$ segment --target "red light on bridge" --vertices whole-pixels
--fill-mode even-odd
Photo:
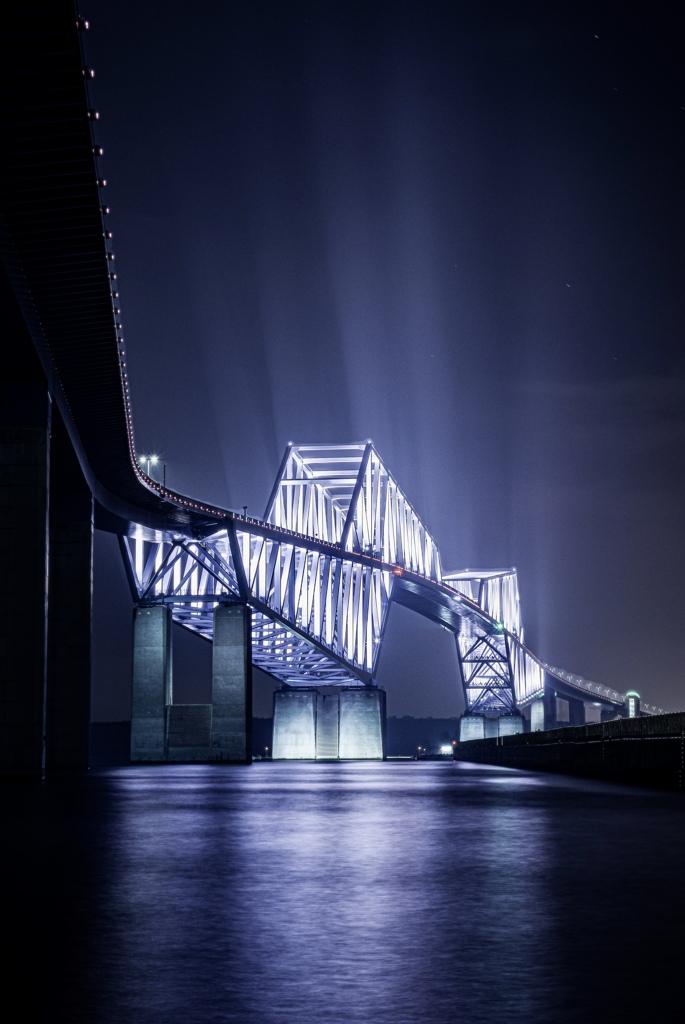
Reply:
[[[398,576],[402,576],[403,572],[404,571],[400,568],[396,568],[392,570],[392,574]]]

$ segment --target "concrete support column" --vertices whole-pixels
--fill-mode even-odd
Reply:
[[[532,702],[530,706],[531,710],[531,732],[544,731],[546,727],[545,717],[545,702],[543,698],[538,698]]]
[[[554,690],[546,687],[542,699],[544,711],[544,728],[547,730],[557,728],[559,724],[557,717],[557,697]]]
[[[171,613],[167,607],[159,605],[151,607],[137,607],[134,613],[133,671],[131,741],[131,761],[162,761],[166,759],[165,729],[166,723],[166,706],[172,703],[172,674]]]
[[[499,717],[498,726],[498,736],[504,736],[524,733],[524,720],[522,715],[516,714],[504,715]]]
[[[569,706],[569,726],[580,726],[585,724],[585,706],[582,699],[571,698],[567,698]]]
[[[251,636],[251,611],[245,603],[218,605],[214,613],[212,686],[212,714],[210,760],[215,761],[252,762],[252,679]]]
[[[385,755],[385,728],[386,712],[385,691],[376,687],[365,687],[357,689],[342,690],[340,694],[339,755],[340,759],[383,759]]]
[[[584,716],[585,724],[598,724],[601,720],[601,709],[593,703],[584,703]]]
[[[466,742],[470,740],[485,738],[485,718],[481,715],[477,715],[463,714],[460,720],[459,742]]]
[[[491,738],[499,736],[499,716],[484,716],[484,732],[485,738]]]
[[[339,694],[329,695],[320,694],[313,689],[283,689],[274,693],[274,720],[272,748],[274,759],[383,759],[385,754],[386,703],[384,690],[370,687],[341,690]]]
[[[13,380],[0,384],[0,777],[41,778],[44,771],[44,744],[47,654],[47,620],[49,525],[49,465],[51,404],[45,382]]]
[[[317,693],[313,690],[282,689],[274,692],[272,756],[274,760],[285,759],[302,759],[307,760],[316,758],[316,745]]]
[[[46,724],[46,770],[87,768],[89,757],[91,670],[92,562],[93,556],[93,500],[59,413],[53,409],[50,467],[50,527],[48,649]]]
[[[339,709],[340,703],[339,694],[326,695],[318,693],[316,704],[316,758],[330,760],[339,758],[339,720],[340,714]]]

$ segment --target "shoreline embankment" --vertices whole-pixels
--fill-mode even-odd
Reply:
[[[478,740],[460,742],[455,749],[455,760],[538,771],[548,771],[685,792],[685,712],[649,716]]]

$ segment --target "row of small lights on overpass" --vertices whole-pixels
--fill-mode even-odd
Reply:
[[[613,699],[621,702],[625,702],[625,695],[606,687],[603,687],[596,683],[585,679],[579,676],[574,676],[559,669],[550,666],[545,663],[543,667],[550,672],[560,677],[578,685],[585,689],[594,690],[600,695],[606,695]],[[654,714],[665,714],[664,709],[644,703],[641,706],[647,711]]]
[[[111,213],[110,207],[103,203],[100,195],[100,212],[103,219],[103,237],[105,241],[105,258],[107,262],[110,285],[113,318],[117,343],[119,365],[124,403],[129,449],[133,467],[138,479],[148,487],[152,483],[155,489],[164,497],[169,497],[177,504],[213,515],[219,516],[223,515],[222,511],[173,494],[151,478],[149,473],[150,467],[160,461],[157,456],[136,456],[133,435],[133,428],[122,324],[120,318],[121,311],[118,302],[120,297],[116,287],[117,274],[109,266],[115,261],[115,255],[108,246],[113,236],[111,231],[107,229],[104,218]],[[104,154],[103,148],[96,143],[93,135],[94,123],[100,119],[100,113],[90,105],[90,98],[88,94],[88,81],[96,77],[93,68],[83,63],[82,73],[86,83],[86,92],[88,103],[87,115],[90,125],[93,157],[97,158]],[[76,20],[76,27],[81,34],[90,28],[88,20],[78,16]],[[106,179],[99,176],[96,164],[96,185],[100,191],[108,185]],[[147,463],[148,473],[143,472],[141,462]]]

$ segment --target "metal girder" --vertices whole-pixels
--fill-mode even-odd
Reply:
[[[443,574],[443,582],[468,597],[483,609],[497,621],[501,623],[523,643],[524,636],[520,610],[520,601],[516,568],[499,570],[467,570]]]
[[[439,555],[433,539],[370,443],[338,446],[290,446],[286,452],[263,522],[230,516],[225,528],[199,541],[136,530],[121,542],[134,592],[140,602],[163,602],[171,607],[175,621],[206,637],[211,637],[213,607],[218,603],[239,596],[254,608],[253,655],[256,664],[288,685],[365,684],[372,682],[396,572],[405,569],[437,581],[440,577]]]
[[[289,446],[266,510],[265,519],[276,526],[338,544],[342,550],[370,554],[384,561],[439,581],[441,577],[439,551],[425,525],[410,504],[371,443],[337,446],[306,445]]]
[[[507,638],[505,632],[488,634],[480,630],[473,635],[474,631],[467,627],[460,631],[457,637],[457,647],[467,704],[469,712],[486,712],[511,713],[516,707],[515,684],[511,668]]]
[[[289,685],[341,685],[368,684],[372,679],[392,588],[392,573],[370,559],[348,558],[336,547],[325,553],[302,538],[291,536],[278,538],[244,523],[234,523],[205,541],[150,539],[141,534],[121,539],[123,552],[136,598],[140,603],[162,603],[170,605],[175,622],[211,639],[213,608],[220,602],[237,598],[246,599],[256,611],[253,629],[253,657],[256,664]]]
[[[390,602],[395,600],[442,624],[454,634],[468,712],[509,713],[542,695],[546,673],[559,679],[565,674],[547,668],[524,645],[516,570],[467,570],[443,575],[435,542],[370,443],[337,446],[303,445],[287,447],[263,520],[227,513],[221,528],[199,540],[173,533],[134,527],[121,543],[132,588],[139,603],[164,603],[171,608],[174,621],[211,640],[215,605],[240,598],[253,607],[253,662],[287,686],[372,685]],[[577,679],[573,687],[596,699],[600,688]],[[608,704],[620,697],[612,691]]]

